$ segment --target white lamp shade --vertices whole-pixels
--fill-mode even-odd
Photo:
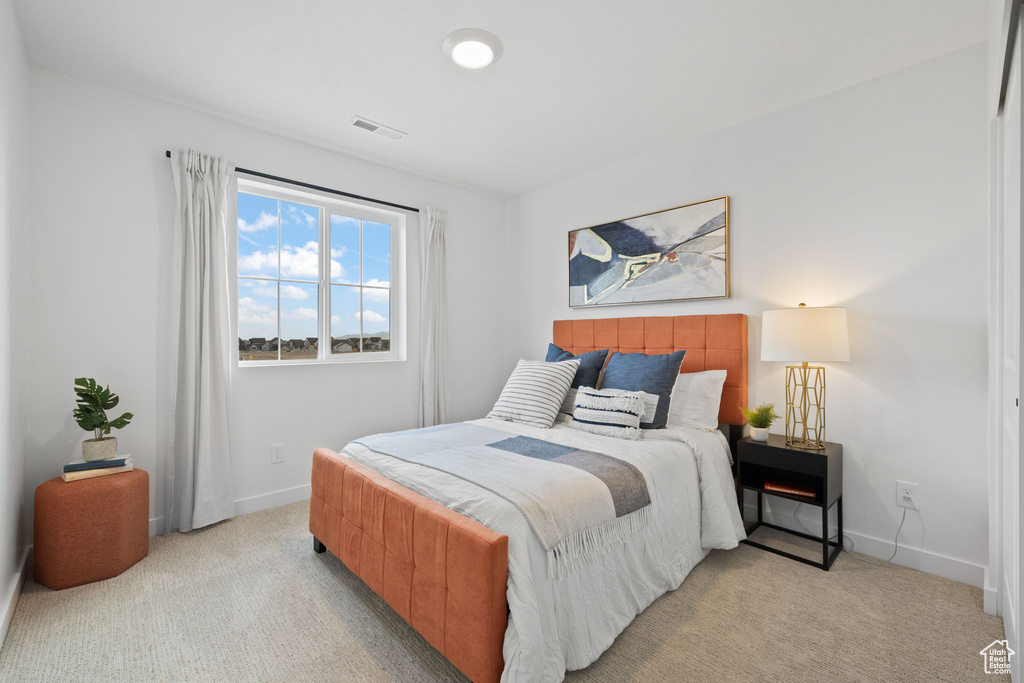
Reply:
[[[819,308],[803,307],[799,308],[764,311],[762,320],[761,361],[807,362],[812,361],[849,361],[849,347],[846,308]]]

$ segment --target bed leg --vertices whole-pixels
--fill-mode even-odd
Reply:
[[[315,553],[320,554],[324,553],[326,550],[326,546],[318,539],[314,535],[313,540],[313,549]]]

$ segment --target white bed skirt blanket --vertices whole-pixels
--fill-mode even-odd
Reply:
[[[713,548],[731,549],[745,536],[733,486],[727,442],[722,434],[692,429],[647,430],[640,441],[630,441],[589,434],[558,425],[552,429],[540,429],[492,419],[474,420],[473,424],[615,456],[637,467],[646,479],[651,501],[650,522],[641,533],[622,543],[605,547],[600,557],[560,579],[549,576],[546,551],[519,510],[504,498],[454,475],[374,451],[355,442],[343,450],[343,454],[397,482],[509,537],[508,599],[510,615],[503,651],[505,667],[501,680],[513,683],[561,681],[566,671],[584,668],[595,661],[634,617],[665,592],[678,588],[689,571]]]

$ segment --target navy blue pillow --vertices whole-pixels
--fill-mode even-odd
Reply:
[[[612,353],[604,372],[601,388],[612,388],[630,391],[642,391],[659,396],[657,409],[653,421],[645,421],[641,423],[641,428],[656,429],[666,428],[672,391],[686,351],[678,351],[670,354],[652,355],[637,353],[624,354],[617,352]]]
[[[548,347],[546,362],[556,362],[578,358],[581,362],[570,388],[576,388],[583,386],[597,388],[600,373],[608,353],[608,349],[597,350],[576,356],[552,343]]]

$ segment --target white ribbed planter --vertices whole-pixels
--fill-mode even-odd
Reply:
[[[117,437],[106,437],[101,439],[87,439],[82,442],[83,457],[85,461],[92,462],[113,459],[116,455]]]
[[[769,428],[759,428],[751,427],[751,440],[763,442],[768,440],[769,432]]]

